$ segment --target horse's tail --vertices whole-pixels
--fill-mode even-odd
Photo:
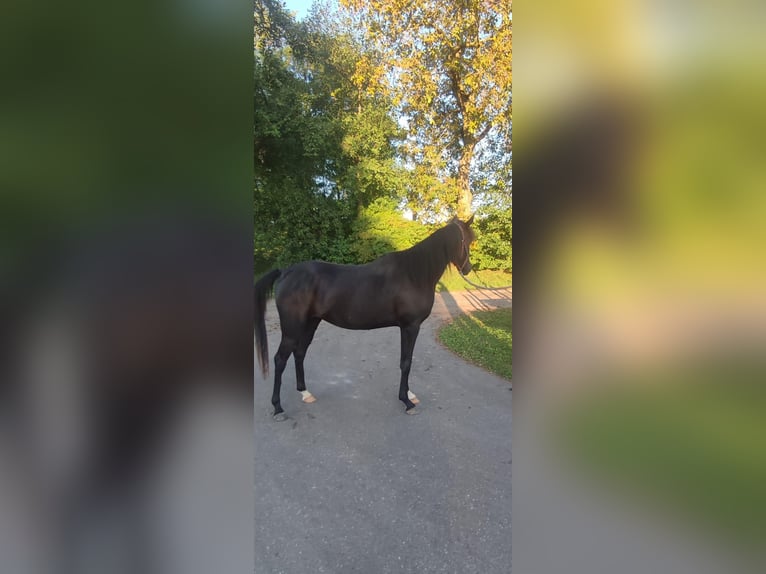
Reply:
[[[275,269],[262,276],[255,284],[254,307],[254,317],[256,345],[258,361],[264,377],[268,376],[269,365],[268,350],[268,344],[265,325],[265,316],[266,302],[272,291],[275,282],[281,274],[281,270]]]

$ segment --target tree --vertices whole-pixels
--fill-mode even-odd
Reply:
[[[465,217],[472,211],[471,172],[477,151],[488,138],[496,141],[486,149],[497,148],[497,140],[509,136],[512,119],[512,0],[340,0],[343,5],[352,9],[365,27],[367,38],[381,56],[380,64],[386,72],[375,74],[386,81],[412,136],[403,148],[415,166],[419,159],[437,156],[441,161],[434,167],[443,171],[454,186],[458,216]],[[501,146],[508,152],[511,144],[509,140]]]
[[[394,140],[401,137],[400,129],[388,113],[392,106],[382,91],[355,81],[357,63],[364,55],[361,45],[336,14],[325,5],[316,5],[305,22],[296,22],[279,0],[258,0],[254,12],[254,253],[256,268],[261,270],[272,265],[317,258],[350,263],[356,256],[350,239],[359,210],[379,197],[403,195],[404,170],[395,163]]]

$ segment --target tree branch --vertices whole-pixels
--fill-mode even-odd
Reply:
[[[480,142],[483,138],[487,136],[493,125],[490,121],[485,128],[477,135],[475,139],[476,143]]]

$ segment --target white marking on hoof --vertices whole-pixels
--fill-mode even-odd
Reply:
[[[307,390],[303,390],[305,391],[301,391],[302,399],[303,403],[312,403],[316,401],[317,399]]]
[[[408,391],[408,399],[414,404],[419,404],[420,402],[416,395],[410,391]]]

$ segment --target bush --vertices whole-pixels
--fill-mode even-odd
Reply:
[[[274,267],[284,267],[296,262],[315,259],[341,263],[367,263],[389,252],[406,249],[427,237],[436,227],[410,221],[403,217],[394,198],[378,198],[366,207],[353,208],[349,201],[338,201],[320,194],[302,192],[289,180],[285,180],[280,188],[272,187],[270,193],[256,194],[255,241],[254,254],[256,274]],[[511,210],[486,206],[478,211],[474,225],[478,240],[471,250],[471,260],[477,270],[512,271],[511,252]]]
[[[277,185],[255,195],[254,240],[254,266],[257,274],[274,267],[284,267],[300,261],[319,259],[344,263],[354,262],[349,237],[355,213],[347,203],[334,200],[321,194],[304,191],[287,179]]]
[[[429,235],[432,229],[424,225],[405,219],[397,208],[397,202],[390,198],[379,198],[371,203],[368,207],[360,209],[359,214],[352,226],[352,234],[351,239],[354,262],[359,263],[366,263],[388,252],[409,248]]]
[[[499,270],[508,272],[512,272],[512,210],[493,206],[484,206],[477,211],[474,227],[477,238],[476,244],[472,250],[472,262],[477,269]]]

